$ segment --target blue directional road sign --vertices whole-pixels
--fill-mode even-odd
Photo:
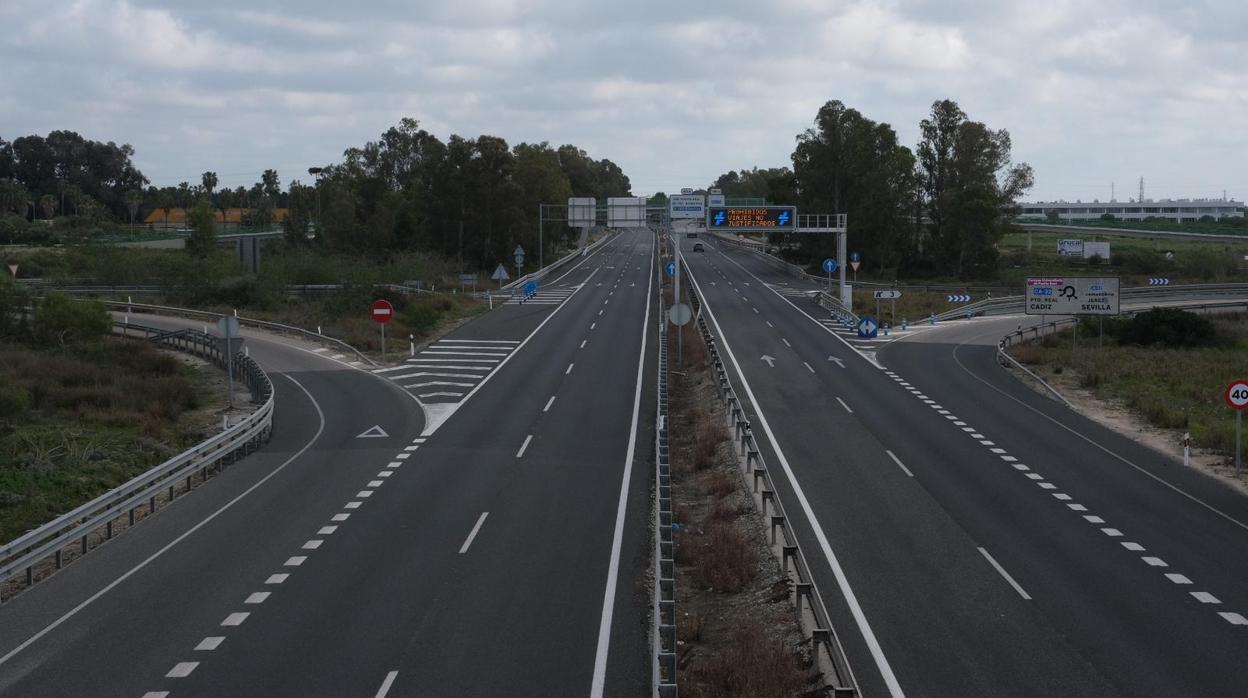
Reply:
[[[875,319],[869,316],[864,316],[859,321],[857,327],[857,333],[859,338],[868,338],[873,339],[877,337],[879,325]]]
[[[675,261],[668,261],[664,268],[667,275],[673,276],[675,271]]]
[[[524,289],[524,293],[526,297],[532,297],[536,294],[538,289],[538,285],[536,281],[530,281],[525,284]]]
[[[948,296],[948,302],[953,303],[965,303],[970,302],[971,298],[970,294],[952,294]]]
[[[1169,285],[1170,281],[1167,277],[1154,277],[1149,279],[1149,286],[1165,286]]]
[[[850,254],[850,262],[860,262],[861,258],[859,253],[855,251]]]
[[[836,271],[837,267],[837,263],[834,259],[828,258],[823,261],[822,266],[824,272],[830,274]]]

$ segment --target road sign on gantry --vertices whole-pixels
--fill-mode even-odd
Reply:
[[[608,227],[617,228],[635,228],[644,226],[646,217],[646,199],[642,197],[610,197],[607,201]]]
[[[705,215],[706,209],[705,198],[701,195],[682,194],[669,196],[669,214],[672,219],[702,219]]]
[[[707,209],[706,224],[708,229],[717,229],[738,232],[790,232],[796,230],[796,206],[755,206],[753,207],[712,207]]]
[[[576,197],[568,199],[567,220],[569,226],[576,228],[593,226],[596,222],[596,200],[591,197]]]
[[[1035,315],[1119,315],[1119,279],[1115,277],[1043,277],[1026,279],[1025,313]]]
[[[382,324],[388,323],[392,320],[394,312],[392,304],[386,300],[382,299],[374,302],[371,307],[370,312],[370,316],[374,322]]]

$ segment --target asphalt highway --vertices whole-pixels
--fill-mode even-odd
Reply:
[[[246,345],[277,385],[277,422],[272,443],[155,516],[0,608],[0,696],[361,696],[642,695],[649,688],[648,507],[654,414],[654,235],[644,230],[622,232],[604,247],[543,284],[558,302],[509,303],[477,318],[392,371],[371,371],[343,356],[248,332]],[[186,324],[176,320],[142,318],[144,324]]]
[[[748,253],[709,241],[701,254],[682,236],[685,258],[743,399],[750,405],[755,433],[865,694],[960,696],[1079,695],[1243,695],[1248,669],[1239,659],[1248,648],[1248,593],[1240,582],[1248,573],[1248,501],[1215,482],[1102,427],[1020,384],[995,362],[995,340],[1023,321],[1016,317],[916,329],[872,343],[853,342],[818,306],[791,292],[791,281]]]

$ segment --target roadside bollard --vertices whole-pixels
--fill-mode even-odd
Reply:
[[[413,358],[415,354],[414,341],[414,335],[409,333],[409,355]]]
[[[935,326],[936,322],[937,322],[936,317],[934,312],[933,311],[930,315],[929,320],[929,325]]]
[[[883,328],[883,333],[886,338],[889,334],[889,325],[888,323],[884,323]]]
[[[906,331],[908,328],[908,323],[907,321],[904,317],[901,324],[901,327],[902,331]]]

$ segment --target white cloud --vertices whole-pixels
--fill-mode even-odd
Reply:
[[[1036,2],[985,0],[785,0],[769,3],[729,0],[708,4],[639,0],[633,3],[565,0],[376,0],[366,4],[324,0],[219,0],[206,6],[186,0],[80,0],[68,3],[9,0],[0,3],[0,137],[70,127],[89,137],[135,144],[143,171],[158,183],[175,182],[212,168],[229,184],[250,183],[268,166],[290,174],[336,158],[408,115],[439,135],[492,133],[510,141],[572,142],[621,164],[641,192],[707,183],[726,169],[787,164],[795,139],[825,100],[839,99],[875,119],[891,123],[910,146],[933,99],[955,98],[972,117],[1012,131],[1016,158],[1037,166],[1037,196],[1091,199],[1116,180],[1122,189],[1142,173],[1156,194],[1248,193],[1243,153],[1248,135],[1237,127],[1248,104],[1248,77],[1242,67],[1248,40],[1230,28],[1248,22],[1248,2],[1211,0],[1180,6],[1160,0],[1106,0],[1092,13],[1077,0]]]

